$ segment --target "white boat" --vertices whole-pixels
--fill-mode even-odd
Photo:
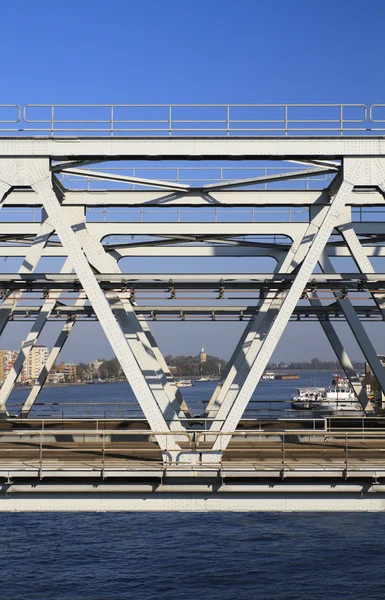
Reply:
[[[326,388],[318,387],[309,387],[307,388],[297,388],[293,395],[291,402],[292,409],[296,409],[305,410],[318,408],[322,399],[325,399],[326,395]]]
[[[275,373],[273,372],[266,372],[262,375],[262,379],[265,380],[274,380],[275,378]]]
[[[332,385],[328,388],[319,388],[315,387],[305,388],[298,388],[292,397],[291,404],[292,408],[303,410],[311,410],[318,413],[331,413],[343,411],[354,412],[362,412],[362,407],[356,397],[354,392],[345,378],[337,376],[332,381]]]
[[[205,382],[210,381],[210,378],[209,377],[205,377],[203,376],[198,379],[195,380],[198,382]]]
[[[192,381],[187,379],[185,380],[180,380],[176,382],[176,386],[179,388],[181,388],[192,387],[193,385]]]

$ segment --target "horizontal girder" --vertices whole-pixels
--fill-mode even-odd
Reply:
[[[259,235],[278,236],[287,236],[293,239],[303,235],[308,226],[307,222],[235,222],[176,222],[87,222],[87,229],[91,235],[96,237],[100,240],[112,235],[121,236],[169,236],[173,237],[190,236],[188,241],[195,241],[195,236],[207,236],[211,237],[218,236],[226,237]],[[0,236],[12,239],[16,236],[36,236],[41,225],[37,222],[0,222]],[[352,228],[357,235],[385,235],[385,221],[352,222]]]
[[[312,159],[337,159],[345,157],[385,155],[385,140],[382,136],[330,137],[299,137],[260,137],[256,138],[246,137],[196,137],[170,138],[132,137],[128,138],[116,137],[107,138],[87,137],[58,137],[54,138],[44,137],[23,137],[1,138],[0,157],[49,157],[55,160],[85,159],[106,160],[110,159],[117,160],[127,159],[142,160],[216,160],[220,159],[233,160],[273,159],[294,160],[299,157]]]
[[[149,246],[145,247],[132,244],[128,244],[124,247],[119,244],[108,243],[103,246],[106,250],[111,251],[118,246],[120,257],[131,256],[142,257],[222,257],[237,256],[242,257],[255,256],[270,257],[283,252],[287,249],[283,244],[277,244],[276,248],[272,247],[262,247],[242,244],[226,246],[227,245],[205,246],[194,245],[184,246],[179,245],[167,246]],[[24,257],[28,248],[24,245],[19,246],[11,245],[0,245],[0,256],[5,257]],[[336,246],[331,243],[327,245],[327,255],[330,257],[350,257],[350,252],[346,247],[340,246]],[[62,246],[54,245],[47,245],[42,252],[42,257],[65,257],[66,253]],[[385,247],[364,245],[363,249],[367,256],[385,257]]]
[[[192,191],[188,193],[166,193],[164,191],[128,190],[66,190],[63,202],[63,206],[83,206],[87,207],[108,206],[115,207],[156,206],[160,208],[166,208],[172,206],[198,206],[212,208],[216,206],[299,206],[330,205],[330,198],[326,191],[322,190],[230,190],[210,191],[210,195],[200,192]],[[375,190],[370,191],[360,190],[351,193],[346,204],[354,206],[370,206],[385,205],[384,197]],[[15,190],[10,193],[4,201],[4,206],[40,206],[39,196],[31,190]]]
[[[139,274],[111,273],[95,274],[95,278],[104,289],[129,289],[132,285],[136,289],[161,289],[177,287],[181,289],[216,289],[220,288],[235,289],[242,287],[250,289],[259,289],[268,286],[275,289],[286,288],[296,279],[296,274],[276,272],[278,273],[260,273],[190,274]],[[76,275],[59,273],[28,273],[24,274],[16,273],[0,274],[0,284],[4,287],[15,289],[21,289],[33,287],[37,289],[41,288],[45,289],[61,287],[65,289],[81,289],[82,287]],[[382,288],[385,284],[385,273],[347,273],[313,273],[310,280],[303,283],[308,287],[321,286],[325,289],[336,286],[363,291],[369,286],[378,285]]]
[[[135,306],[134,310],[138,315],[139,320],[165,321],[176,320],[182,321],[189,320],[232,320],[243,321],[255,317],[259,311],[255,306],[242,305],[238,306],[196,306],[180,305],[176,306],[172,304],[168,306],[155,305],[151,306]],[[328,305],[315,307],[309,306],[297,306],[293,312],[292,320],[303,318],[314,320],[322,319],[333,320],[344,320],[344,315],[336,302]],[[55,306],[49,320],[77,318],[75,319],[97,319],[92,306],[77,306],[65,305],[61,302]],[[20,305],[11,310],[13,319],[33,319],[37,317],[40,311],[40,306],[34,305],[24,306]],[[381,319],[381,313],[377,306],[371,305],[355,306],[355,310],[360,319],[366,320]]]

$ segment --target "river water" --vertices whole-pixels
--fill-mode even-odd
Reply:
[[[49,514],[0,514],[0,597],[4,600],[187,600],[335,600],[384,600],[384,542],[385,514],[294,513],[280,514],[267,513],[191,514],[167,513]]]
[[[264,513],[193,514],[171,513],[4,514],[0,514],[0,600],[185,600],[191,598],[197,600],[383,600],[385,596],[384,572],[385,562],[384,534],[385,514],[291,513],[284,514]],[[42,398],[47,405],[37,407],[35,412],[50,412],[47,406],[55,401],[55,411],[76,414],[80,409],[80,402],[125,401],[128,392],[125,384],[101,385],[46,389]],[[262,382],[254,398],[268,401],[272,399],[283,400],[280,409],[285,410],[293,386],[308,386],[315,374],[306,373],[298,382]],[[214,384],[202,383],[183,391],[196,410],[200,409],[199,401],[207,399]],[[98,407],[88,403],[89,412],[122,410],[121,406]],[[327,385],[331,374],[317,374],[317,385]],[[13,400],[21,402],[28,392],[24,390],[16,390]]]
[[[129,386],[126,382],[104,384],[49,387],[43,389],[34,406],[30,416],[41,417],[111,417],[141,417],[142,413]],[[328,372],[317,372],[301,372],[299,380],[279,381],[261,381],[253,396],[246,412],[246,416],[287,416],[291,413],[298,417],[298,413],[290,410],[290,399],[294,389],[298,387],[306,387],[315,385],[323,387],[330,385],[332,374]],[[193,414],[202,414],[204,408],[215,388],[217,382],[195,382],[194,387],[180,389],[190,407]],[[7,405],[11,414],[17,414],[29,393],[28,389],[18,388],[12,393]]]

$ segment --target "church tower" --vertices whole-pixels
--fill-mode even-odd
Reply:
[[[207,359],[207,355],[202,346],[202,349],[199,355],[200,363],[205,363]]]

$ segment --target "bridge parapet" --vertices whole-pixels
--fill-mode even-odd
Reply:
[[[385,131],[385,104],[375,104],[368,106],[364,104],[319,104],[148,104],[144,105],[124,104],[48,104],[0,105],[0,132],[4,135],[37,135],[45,134],[53,137],[58,136],[80,134],[84,136],[192,136],[266,136],[361,135],[374,134]]]

